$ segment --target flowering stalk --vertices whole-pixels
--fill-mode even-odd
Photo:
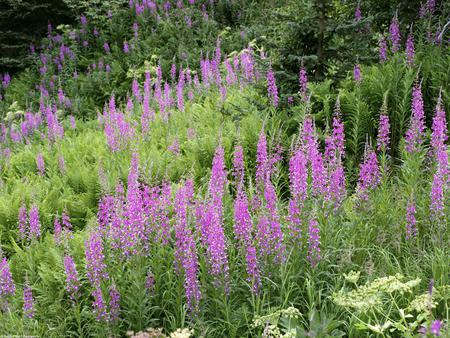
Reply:
[[[253,224],[249,210],[247,195],[244,190],[244,158],[242,146],[236,146],[233,159],[234,175],[236,184],[237,192],[236,198],[234,202],[234,230],[235,236],[245,253],[246,266],[248,281],[251,285],[251,289],[254,294],[259,292],[261,285],[260,271],[255,247],[253,244]]]
[[[64,264],[66,279],[66,283],[65,287],[67,292],[68,292],[69,296],[73,301],[77,298],[80,285],[78,274],[77,270],[76,269],[75,263],[72,257],[68,255],[64,256]]]
[[[32,290],[27,281],[26,283],[23,290],[23,298],[24,300],[23,309],[24,316],[30,319],[34,317],[34,313],[33,298]]]
[[[291,198],[289,202],[289,210],[288,219],[290,223],[289,227],[292,235],[295,238],[299,238],[301,234],[301,213],[308,195],[307,189],[308,185],[307,178],[308,180],[307,161],[302,148],[297,146],[294,150],[289,162],[289,170],[290,186]]]
[[[7,302],[6,300],[8,296],[14,295],[16,290],[15,286],[10,269],[9,263],[5,256],[2,258],[1,250],[0,253],[0,260],[1,258],[0,265],[0,306],[7,306]]]
[[[353,74],[355,82],[358,84],[360,84],[362,81],[361,69],[359,63],[356,63],[354,66]]]
[[[308,230],[308,251],[307,258],[314,269],[316,267],[321,258],[320,241],[320,235],[319,230],[318,223],[316,219],[312,218],[309,223]]]
[[[399,25],[398,20],[396,15],[392,19],[389,29],[389,34],[390,32],[389,38],[391,42],[391,49],[394,54],[399,50],[401,37]]]
[[[414,87],[412,91],[412,98],[411,107],[412,113],[410,121],[410,126],[406,133],[405,138],[405,148],[407,152],[411,154],[419,151],[424,138],[425,122],[424,106],[422,97],[421,88],[421,84],[417,83]]]
[[[259,245],[260,256],[266,256],[275,255],[275,260],[279,262],[284,260],[284,254],[285,248],[283,242],[283,235],[281,229],[277,207],[277,198],[274,186],[271,181],[271,175],[274,170],[273,166],[275,162],[279,160],[279,155],[269,158],[267,154],[267,143],[264,131],[262,128],[257,148],[257,158],[256,181],[260,195],[257,200],[261,202],[260,209],[260,216],[257,227],[257,241]]]
[[[37,239],[40,237],[41,233],[41,225],[39,219],[39,213],[38,209],[36,205],[33,205],[30,210],[29,213],[29,236],[30,240]]]
[[[187,182],[179,189],[176,194],[174,206],[175,214],[175,236],[176,240],[175,245],[175,251],[176,263],[180,265],[183,268],[185,276],[185,280],[184,284],[188,309],[194,313],[198,311],[198,307],[201,297],[201,293],[199,283],[197,276],[199,267],[198,266],[198,261],[195,240],[187,221],[189,201],[192,197],[193,193],[190,187],[191,183]]]
[[[411,30],[407,38],[406,45],[406,52],[405,50],[406,56],[406,60],[409,67],[412,67],[414,64],[415,51],[414,44],[414,40],[413,35]]]
[[[328,171],[327,188],[327,194],[326,198],[330,199],[334,204],[334,208],[336,209],[340,206],[346,195],[346,181],[343,163],[343,159],[345,154],[345,143],[344,124],[341,117],[340,106],[340,102],[338,97],[336,104],[333,119],[333,128],[331,137],[327,137],[324,157],[326,161]]]
[[[300,94],[302,98],[303,101],[306,102],[307,96],[307,84],[308,80],[307,77],[307,73],[305,69],[302,64],[299,74],[299,82]]]
[[[103,251],[104,250],[101,235],[97,232],[92,232],[88,239],[85,243],[85,247],[86,265],[87,276],[90,282],[94,287],[99,288],[102,280],[108,278],[108,275],[106,271],[105,257]]]
[[[363,161],[360,165],[359,179],[358,180],[356,191],[359,197],[363,200],[368,200],[368,192],[378,186],[380,182],[380,177],[381,175],[376,154],[375,153],[370,145],[366,144],[365,149],[365,153]]]
[[[62,237],[61,239],[62,233],[62,227],[60,222],[58,218],[56,217],[54,220],[54,240],[57,245],[61,245],[61,243]]]
[[[406,213],[406,239],[408,240],[417,236],[417,228],[416,224],[417,222],[415,217],[416,211],[416,206],[413,200],[410,200],[408,203]]]
[[[276,107],[278,106],[279,97],[278,96],[278,90],[276,85],[275,76],[271,67],[271,65],[267,73],[267,77],[268,93],[269,99],[270,99],[273,106]]]
[[[380,115],[378,132],[377,141],[377,150],[380,151],[385,152],[389,150],[390,140],[390,129],[389,116],[387,115],[386,100],[383,104],[382,110]]]
[[[362,18],[361,7],[360,9],[360,4],[358,3],[355,9],[355,15],[354,13],[355,20],[356,22],[360,22]]]
[[[119,318],[120,308],[120,294],[115,284],[113,284],[110,289],[109,293],[110,297],[110,306],[109,321],[113,323],[117,322]]]
[[[44,159],[42,153],[39,153],[36,158],[36,161],[38,172],[40,176],[44,176],[45,174],[45,164]]]
[[[28,231],[27,227],[28,221],[28,215],[27,210],[24,204],[23,203],[19,209],[18,218],[18,224],[19,234],[21,239],[24,240],[28,238]]]
[[[205,234],[208,254],[210,261],[211,272],[215,277],[222,276],[226,284],[227,283],[228,277],[228,262],[225,237],[223,227],[223,200],[224,190],[227,180],[224,159],[224,150],[221,146],[217,147],[213,161],[212,169],[208,193],[210,197],[210,201],[206,206],[209,222],[207,222],[205,229],[206,233]]]
[[[101,288],[97,286],[92,293],[93,299],[94,297],[93,307],[95,314],[96,312],[97,318],[96,316],[97,321],[106,321],[107,319],[107,314],[106,305],[104,301]]]
[[[436,107],[436,112],[433,119],[431,139],[431,145],[434,158],[436,165],[436,170],[433,179],[431,194],[431,202],[430,207],[433,217],[438,220],[442,218],[445,214],[444,207],[444,203],[445,193],[447,189],[447,183],[449,171],[448,167],[449,163],[447,151],[447,147],[445,143],[448,138],[447,131],[446,114],[442,106],[440,94]]]

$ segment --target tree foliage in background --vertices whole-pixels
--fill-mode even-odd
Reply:
[[[25,67],[30,64],[30,60],[28,56],[30,43],[38,43],[41,38],[46,35],[48,22],[58,23],[70,23],[74,21],[73,13],[63,1],[55,0],[5,0],[1,2],[0,9],[0,72],[8,72],[12,73]]]

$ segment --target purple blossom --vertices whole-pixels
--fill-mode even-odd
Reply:
[[[23,307],[23,311],[25,316],[30,319],[34,317],[34,316],[33,296],[31,287],[27,283],[24,287],[23,292],[23,298],[24,302]]]
[[[129,97],[128,97],[126,106],[126,110],[128,113],[132,113],[134,110],[134,105],[132,99]]]
[[[97,316],[97,321],[105,321],[107,320],[107,316],[106,307],[103,297],[101,288],[98,285],[92,293],[93,298],[94,297],[93,307],[95,312]]]
[[[431,199],[430,210],[434,218],[434,219],[438,220],[442,218],[445,214],[444,209],[444,183],[445,185],[444,179],[439,171],[434,174],[433,179],[431,191]]]
[[[256,170],[256,182],[261,185],[265,180],[268,174],[270,176],[268,165],[267,142],[265,133],[263,127],[260,132],[259,138],[257,146]]]
[[[67,255],[65,256],[64,257],[64,264],[66,280],[65,288],[68,293],[70,298],[74,301],[77,297],[79,288],[80,288],[80,284],[77,270],[76,269],[75,263],[72,257],[68,255]]]
[[[233,175],[235,179],[235,183],[238,191],[242,191],[244,186],[244,175],[245,171],[244,166],[244,153],[243,149],[241,145],[237,145],[235,148],[233,159]]]
[[[201,293],[197,276],[199,268],[195,240],[187,221],[189,201],[192,197],[193,192],[190,186],[191,182],[187,182],[179,189],[176,194],[174,206],[175,214],[175,236],[176,240],[175,247],[175,251],[176,261],[180,264],[184,271],[185,276],[185,280],[184,284],[188,309],[192,312],[196,312],[201,298]]]
[[[234,227],[233,227],[236,239],[240,242],[240,247],[244,250],[247,267],[248,282],[251,282],[251,291],[257,294],[261,286],[261,281],[258,261],[256,253],[256,249],[253,243],[253,229],[253,223],[250,215],[247,196],[244,190],[244,165],[243,150],[241,146],[236,146],[233,161],[234,173],[237,189],[237,195],[234,204]]]
[[[9,263],[5,257],[4,256],[0,262],[0,302],[3,303],[7,296],[14,295],[15,293],[15,286],[10,269]],[[1,254],[0,257],[1,259]]]
[[[126,119],[126,115],[122,112],[116,111],[115,102],[114,96],[111,96],[109,104],[109,109],[104,108],[103,114],[100,118],[104,126],[104,130],[107,142],[108,145],[113,152],[118,151],[122,149],[128,145],[133,137],[134,137],[135,131],[130,124]]]
[[[417,83],[414,87],[412,91],[412,98],[411,107],[412,113],[410,121],[410,126],[405,136],[405,148],[408,153],[414,153],[419,151],[424,138],[425,122],[424,108],[421,90],[421,84]]]
[[[137,22],[136,21],[133,24],[133,28],[134,36],[137,40],[139,33],[139,26]]]
[[[406,52],[405,50],[406,55],[406,59],[408,66],[412,67],[414,64],[415,51],[414,44],[414,38],[412,32],[410,32],[407,39],[406,44]]]
[[[81,15],[80,20],[82,26],[86,26],[88,24],[87,19],[85,15]]]
[[[360,84],[362,81],[361,69],[359,64],[358,63],[354,65],[353,74],[354,79],[357,84]]]
[[[109,292],[110,296],[110,306],[109,321],[112,322],[117,322],[119,318],[120,308],[120,294],[115,284],[114,283],[111,287]]]
[[[5,88],[6,89],[9,85],[11,81],[11,75],[10,77],[9,73],[5,73],[3,76],[3,78],[1,80],[3,88]]]
[[[124,41],[123,44],[123,52],[126,54],[128,54],[130,50],[129,47],[129,45],[127,41]]]
[[[339,97],[336,102],[335,110],[333,120],[333,128],[331,137],[327,137],[325,141],[326,145],[324,154],[326,161],[328,172],[328,198],[334,202],[335,209],[340,206],[346,194],[346,181],[343,163],[343,158],[345,154],[345,146],[344,141],[345,137],[344,132],[344,124],[341,118],[340,105]]]
[[[151,81],[150,74],[147,70],[145,73],[144,90],[144,95],[142,104],[141,127],[141,129],[144,134],[148,133],[150,120],[154,119],[154,111],[150,108],[151,90]],[[132,111],[132,107],[130,106],[130,107],[126,109],[131,112]],[[130,104],[131,106],[133,102],[129,99]]]
[[[309,160],[311,166],[312,186],[315,196],[322,196],[326,197],[327,193],[327,180],[326,169],[324,163],[323,157],[318,147],[317,142],[314,147],[311,148]]]
[[[423,19],[426,15],[427,11],[426,4],[421,3],[419,10],[419,18]]]
[[[103,244],[101,236],[98,232],[92,232],[88,239],[85,243],[85,247],[86,265],[87,276],[91,284],[95,287],[99,287],[102,279],[108,279],[108,273],[106,272],[106,268]]]
[[[433,119],[432,127],[431,142],[432,149],[435,156],[438,160],[438,164],[441,166],[442,170],[446,171],[448,163],[444,162],[439,162],[439,157],[441,156],[441,152],[446,154],[446,150],[447,148],[445,143],[448,139],[447,130],[446,114],[443,108],[440,95],[437,103],[435,111],[435,115]]]
[[[253,49],[250,47],[241,52],[240,59],[241,66],[243,70],[244,77],[247,82],[252,82],[255,78],[255,67],[253,53]]]
[[[207,251],[209,256],[211,267],[210,265],[211,272],[216,278],[221,276],[227,284],[228,280],[228,261],[226,249],[226,242],[223,227],[223,199],[224,191],[227,181],[227,173],[225,169],[224,150],[221,146],[217,146],[213,160],[212,169],[208,192],[209,196],[209,203],[206,205],[209,221],[206,227],[206,237]]]
[[[70,236],[72,229],[72,224],[71,224],[69,216],[66,212],[67,211],[63,211],[61,218],[62,218],[62,224],[64,228],[65,233],[69,235]]]
[[[246,258],[247,266],[246,271],[247,269],[248,278],[247,280],[251,283],[252,287],[252,292],[256,294],[257,293],[258,293],[261,287],[261,282],[260,271],[259,269],[257,256],[256,249],[254,246],[249,245],[246,249]]]
[[[76,121],[74,116],[72,115],[70,115],[69,120],[70,118],[70,123],[71,129],[76,129]]]
[[[361,11],[360,4],[358,3],[355,9],[354,18],[355,16],[355,21],[357,22],[361,21],[362,17]]]
[[[415,216],[416,212],[416,208],[415,204],[413,200],[410,200],[408,203],[406,213],[406,239],[408,240],[417,236],[417,228],[416,224],[417,222]]]
[[[27,227],[28,221],[28,217],[27,210],[24,204],[23,203],[19,209],[18,218],[18,224],[19,234],[21,239],[24,240],[28,238]]]
[[[387,45],[386,38],[384,37],[382,37],[379,42],[379,58],[381,63],[384,63],[387,59]]]
[[[304,101],[306,101],[307,93],[307,85],[308,81],[307,77],[307,73],[305,69],[302,64],[299,74],[299,83],[300,93],[303,100]]]
[[[261,202],[258,206],[260,213],[257,225],[257,241],[259,245],[259,251],[262,256],[267,256],[274,255],[275,260],[279,262],[284,260],[284,253],[285,249],[277,207],[277,198],[274,186],[271,181],[271,175],[274,170],[273,166],[279,159],[279,155],[269,158],[267,152],[267,143],[264,129],[262,129],[260,135],[257,147],[257,157],[256,180],[260,196],[256,196],[258,204]]]
[[[137,101],[141,102],[141,100],[142,100],[139,86],[138,82],[136,78],[134,78],[132,82],[132,92],[134,97]]]
[[[230,59],[226,59],[224,63],[226,70],[227,75],[226,76],[226,81],[229,86],[234,85],[237,81],[237,77],[232,65],[231,64],[229,60]]]
[[[140,188],[139,177],[139,159],[138,155],[135,151],[132,155],[131,166],[128,175],[126,201],[123,215],[124,217],[123,227],[121,230],[121,234],[120,243],[122,251],[127,255],[136,253],[138,245],[145,245],[148,239],[146,235],[145,226],[143,198]]]
[[[65,173],[66,169],[64,156],[63,155],[59,155],[58,158],[58,167],[61,173]]]
[[[314,269],[316,267],[321,258],[320,241],[320,231],[318,226],[318,222],[314,218],[310,220],[308,227],[308,253],[307,258]]]
[[[186,24],[188,28],[192,28],[192,20],[191,16],[187,15],[185,15],[184,18]]]
[[[184,109],[184,92],[185,78],[184,73],[182,69],[181,68],[179,72],[178,83],[176,88],[177,102],[177,106],[178,110],[182,111],[183,113]]]
[[[56,244],[59,245],[61,244],[62,228],[61,224],[58,218],[56,217],[54,221],[54,239]]]
[[[176,80],[176,76],[177,70],[175,63],[172,63],[171,69],[170,72],[171,78],[173,82]]]
[[[302,146],[305,152],[306,156],[308,162],[311,167],[311,173],[313,193],[316,197],[322,196],[325,197],[327,196],[327,180],[326,169],[324,164],[324,160],[322,154],[319,149],[319,146],[313,120],[309,115],[303,121],[301,136]]]
[[[145,282],[145,286],[147,290],[152,291],[154,288],[155,284],[155,280],[153,274],[149,271],[147,274],[146,280]]]
[[[337,209],[342,203],[346,195],[346,181],[344,167],[341,158],[337,158],[335,161],[330,164],[329,171],[329,197],[334,203],[334,208]]]
[[[291,198],[289,202],[289,212],[288,219],[291,224],[289,227],[293,236],[298,238],[301,234],[301,215],[305,200],[307,199],[308,192],[307,191],[308,185],[307,178],[308,180],[307,160],[301,147],[296,147],[294,150],[289,162],[289,170],[290,186]]]
[[[377,150],[380,151],[385,151],[389,150],[390,138],[390,127],[389,118],[387,114],[383,111],[380,115],[380,116],[377,141]]]
[[[395,53],[399,50],[400,46],[401,35],[398,20],[396,15],[392,19],[389,29],[389,38],[391,42],[391,49],[393,53]]]
[[[106,54],[109,54],[110,52],[110,48],[108,43],[106,41],[103,45],[104,50]]]
[[[167,149],[175,155],[179,155],[180,153],[180,147],[178,139],[179,138],[175,138],[172,143]]]
[[[36,163],[39,175],[42,176],[46,175],[45,174],[45,164],[44,159],[42,153],[38,153],[37,157],[36,158]]]
[[[435,6],[436,4],[435,0],[427,0],[427,5],[426,3],[427,10],[430,15],[433,15],[435,10]]]
[[[440,320],[435,320],[431,323],[430,328],[430,333],[435,336],[440,336],[441,334],[442,321]]]
[[[270,67],[267,73],[268,96],[271,101],[271,102],[274,107],[278,106],[279,97],[278,99],[278,91],[275,80],[275,77],[271,67]]]
[[[430,208],[433,216],[438,219],[445,215],[444,206],[444,194],[446,189],[449,171],[448,166],[449,162],[448,158],[446,142],[448,138],[447,131],[446,114],[442,106],[440,94],[436,107],[436,112],[433,119],[431,141],[432,152],[436,163],[436,170],[433,179],[431,194],[431,201]]]
[[[358,180],[356,191],[359,196],[362,200],[368,200],[368,192],[378,186],[380,182],[380,177],[381,175],[378,163],[377,157],[371,146],[366,144],[364,157],[363,161],[360,165],[359,179]]]
[[[344,124],[341,117],[340,106],[340,102],[337,98],[333,119],[333,129],[332,136],[333,150],[339,154],[335,157],[345,157],[345,141]]]
[[[29,235],[31,240],[40,238],[41,233],[41,225],[39,219],[39,213],[38,209],[36,205],[33,205],[29,211],[29,217],[28,215],[29,221]]]

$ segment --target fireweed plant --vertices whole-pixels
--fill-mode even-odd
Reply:
[[[366,65],[358,57],[346,78],[334,90],[329,82],[314,83],[302,60],[295,71],[299,91],[287,97],[270,56],[253,41],[244,41],[230,53],[226,34],[217,34],[214,1],[131,1],[126,9],[128,33],[113,33],[118,19],[111,12],[99,21],[82,14],[77,28],[48,26],[48,35],[41,47],[32,50],[38,78],[27,100],[16,102],[18,83],[7,74],[1,76],[1,106],[7,117],[0,125],[1,174],[0,189],[0,335],[75,336],[123,336],[130,330],[134,332],[160,328],[167,334],[181,328],[191,328],[196,336],[220,337],[271,336],[435,336],[447,334],[449,321],[448,230],[449,215],[448,88],[438,81],[429,64],[444,60],[443,45],[415,28],[402,32],[401,19],[396,13],[382,36],[374,39],[379,47],[380,65]],[[172,21],[192,40],[204,40],[206,49],[144,56],[141,52],[151,35]],[[429,0],[423,7],[420,20],[431,20],[436,6]],[[356,23],[365,20],[359,2],[354,13]]]

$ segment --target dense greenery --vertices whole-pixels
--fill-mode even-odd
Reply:
[[[450,108],[450,59],[449,32],[443,29],[450,11],[447,2],[429,1],[422,5],[417,1],[230,1],[65,1],[57,6],[39,2],[46,14],[35,18],[35,1],[8,1],[8,18],[33,16],[35,24],[14,30],[21,38],[6,37],[2,45],[14,40],[27,47],[29,29],[42,38],[26,61],[12,52],[1,63],[17,69],[30,65],[10,78],[2,74],[0,89],[1,139],[0,184],[0,334],[51,336],[124,336],[127,331],[148,331],[148,336],[244,337],[257,336],[275,337],[384,336],[403,337],[449,335],[450,258],[450,182],[447,131]],[[401,34],[399,51],[394,49],[389,25],[397,17]],[[386,59],[379,61],[379,42],[387,37]],[[309,78],[306,90],[299,85],[299,73],[302,68]],[[45,16],[58,23],[48,32]],[[409,32],[415,48],[406,50]],[[388,133],[383,137],[384,119],[388,118]],[[413,129],[422,120],[426,130]],[[239,164],[239,149],[243,150],[243,163]],[[419,118],[422,99],[424,118]],[[175,335],[177,328],[190,329]]]

